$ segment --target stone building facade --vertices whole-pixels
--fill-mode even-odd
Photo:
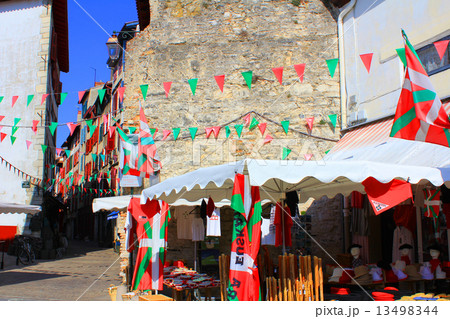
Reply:
[[[126,67],[123,79],[125,88],[123,127],[139,127],[139,105],[143,107],[150,127],[159,129],[154,136],[159,156],[162,162],[161,180],[180,175],[201,167],[217,165],[246,158],[281,160],[284,148],[292,149],[287,159],[302,162],[306,154],[313,154],[312,160],[319,160],[339,140],[339,70],[331,77],[325,60],[338,57],[336,11],[325,1],[314,0],[300,1],[298,6],[289,1],[200,1],[150,0],[151,23],[127,44]],[[331,201],[333,205],[329,206],[325,203],[311,206],[306,212],[321,222],[311,229],[319,241],[323,238],[332,238],[337,248],[342,240],[341,215],[342,211],[341,198],[337,197]],[[186,240],[176,240],[176,220],[169,224],[169,246],[168,259],[178,258],[193,261],[193,242]],[[246,125],[240,138],[233,125],[245,124],[243,117],[249,113],[260,123],[268,123],[263,136],[257,128],[251,130]],[[218,138],[205,136],[205,127],[221,126]],[[221,227],[232,229],[232,213],[225,211]],[[300,81],[293,65],[306,63],[303,82]],[[230,239],[223,235],[220,239],[221,250],[226,254],[230,249]],[[271,69],[284,66],[283,81],[281,86]],[[251,90],[247,86],[241,72],[253,71]],[[163,131],[180,128],[180,134],[175,141],[172,133],[163,140]],[[223,93],[217,86],[215,76],[225,74],[225,83]],[[191,91],[188,79],[199,79],[195,95]],[[337,128],[331,126],[328,115],[338,114]],[[314,117],[314,128],[309,133],[306,119]],[[148,83],[148,92],[144,101],[140,86]],[[188,129],[197,126],[197,136],[193,141]],[[168,97],[165,93],[163,82],[172,82]],[[289,130],[286,135],[280,121],[289,121]],[[127,254],[123,252],[121,267],[125,272]],[[269,134],[275,139],[264,145],[264,137]],[[327,256],[323,251],[313,250],[314,255]],[[232,130],[227,138],[226,125]],[[134,194],[140,193],[140,189],[132,189]],[[124,189],[125,194],[130,194],[131,190]],[[171,247],[178,248],[173,253]],[[326,247],[330,242],[321,244]]]

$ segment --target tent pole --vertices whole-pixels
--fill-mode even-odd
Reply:
[[[197,244],[196,246],[197,242],[194,241],[194,270],[197,271]]]
[[[423,263],[423,250],[422,231],[422,226],[421,211],[420,207],[416,207],[416,215],[417,233],[417,237],[418,255],[418,259],[419,263]]]

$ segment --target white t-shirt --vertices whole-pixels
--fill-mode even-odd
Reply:
[[[192,211],[192,207],[184,206],[180,206],[175,209],[174,216],[177,221],[177,235],[178,239],[187,239],[192,240],[192,222],[194,215],[189,213]]]
[[[273,228],[271,225],[270,219],[268,219],[262,218],[261,229],[261,245],[275,245],[275,232]]]
[[[220,219],[220,210],[219,208],[215,208],[211,216],[212,217],[207,217],[207,236],[221,236]]]
[[[203,222],[204,221],[200,218],[196,218],[192,219],[192,241],[202,241],[204,240],[205,232],[205,228]]]

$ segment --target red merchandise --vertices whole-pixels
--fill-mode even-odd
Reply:
[[[399,205],[395,207],[394,213],[393,217],[396,225],[399,226],[403,226],[409,230],[410,230],[413,235],[417,234],[416,233],[416,218],[415,209],[414,205],[410,204],[406,204],[408,205]]]
[[[207,204],[206,213],[209,218],[211,218],[212,215],[215,208],[215,206],[214,202],[210,196]]]
[[[438,259],[431,259],[430,262],[431,268],[431,272],[434,273],[435,273],[437,266],[441,265],[440,264],[440,260]]]
[[[275,213],[274,223],[276,227],[276,231],[275,246],[277,247],[283,244],[283,238],[282,219],[282,215],[281,204],[277,202]],[[291,231],[292,225],[293,227],[293,222],[291,216],[289,207],[286,206],[284,209],[286,213],[284,215],[284,236],[285,246],[292,246]]]
[[[410,265],[411,264],[410,259],[408,255],[404,256],[401,256],[401,260],[405,262],[406,265]]]
[[[345,288],[331,287],[331,294],[343,295],[347,295],[350,294],[350,290],[349,288]]]
[[[392,269],[388,269],[390,270],[385,270],[386,280],[386,282],[392,283],[397,282],[399,281],[397,276],[395,274]]]

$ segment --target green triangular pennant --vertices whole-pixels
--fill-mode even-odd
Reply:
[[[68,175],[70,178],[73,174],[73,172],[69,172]]]
[[[128,127],[130,134],[134,134],[137,129],[136,127]]]
[[[0,96],[0,103],[3,101],[4,97],[5,96]]]
[[[16,139],[17,138],[11,135],[10,137],[11,139],[11,144],[13,145]]]
[[[90,138],[91,138],[95,131],[98,125],[92,125],[90,128]]]
[[[194,141],[198,128],[196,127],[193,127],[189,128],[190,136],[191,134],[192,141]]]
[[[58,125],[58,123],[56,122],[52,122],[49,127],[49,129],[52,135],[53,136]]]
[[[286,135],[288,134],[289,125],[289,121],[281,121],[281,124],[284,130]]]
[[[45,154],[47,147],[47,145],[41,145],[42,150],[44,154]]]
[[[195,96],[195,94],[197,86],[198,79],[196,78],[188,80],[188,82],[189,84],[193,95]]]
[[[175,141],[176,141],[180,133],[181,129],[179,128],[173,128],[172,130],[173,132],[173,136]]]
[[[256,119],[257,118],[253,118],[249,127],[249,130],[251,130],[255,128],[259,123]]]
[[[252,71],[245,71],[247,72],[242,72],[242,76],[244,77],[246,83],[249,88],[250,89],[251,89],[252,77]]]
[[[155,133],[157,129],[155,128],[150,128],[151,135],[154,136]]]
[[[103,101],[106,91],[106,89],[100,89],[99,91],[98,89],[98,93],[100,104],[104,103],[103,102]]]
[[[331,78],[332,76],[332,79],[335,73],[336,69],[339,59],[337,58],[333,59],[326,60],[326,61],[330,74]]]
[[[101,154],[100,155],[101,160],[104,164],[105,160],[105,155]]]
[[[87,120],[86,121],[86,125],[90,128],[92,125],[93,120],[91,119]]]
[[[33,99],[34,97],[34,95],[28,95],[27,98],[27,108]]]
[[[65,150],[65,152],[68,159],[70,156],[71,151],[69,150]]]
[[[66,98],[68,94],[69,93],[64,92],[62,94],[61,92],[60,99],[60,105],[63,104],[63,103]]]
[[[407,64],[406,60],[406,57],[405,48],[398,48],[400,49],[396,49],[396,51],[398,55],[404,66],[405,68]]]
[[[96,162],[97,158],[97,154],[93,153],[92,156],[93,161]]]
[[[336,127],[337,121],[337,114],[332,114],[328,116],[333,127]]]
[[[244,125],[242,124],[238,125],[236,125],[234,126],[236,130],[237,134],[240,139],[241,135]]]
[[[11,134],[12,136],[16,133],[19,128],[15,126],[13,126],[12,129],[12,133]]]
[[[21,118],[14,118],[14,126],[18,126],[16,125],[20,122]]]
[[[286,159],[289,154],[291,153],[291,149],[284,147],[283,149],[283,153],[282,160]]]
[[[141,92],[144,100],[145,101],[147,96],[148,88],[148,84],[143,84],[145,85],[140,85]]]
[[[330,149],[324,152],[326,153],[324,154],[328,154],[330,150]]]
[[[54,169],[55,167],[54,163],[53,165],[52,163],[51,168]]]
[[[231,132],[231,130],[229,126],[227,126],[225,127],[226,133],[226,138],[228,138],[230,136]]]

